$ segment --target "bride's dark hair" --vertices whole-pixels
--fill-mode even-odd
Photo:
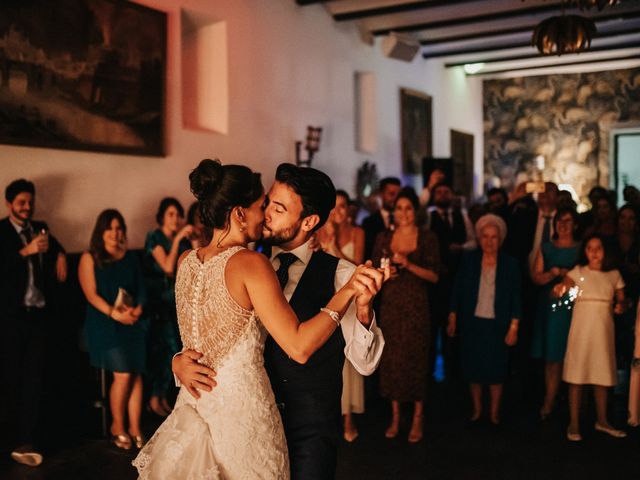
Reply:
[[[191,191],[201,205],[200,212],[201,219],[204,225],[211,228],[222,229],[227,225],[231,211],[235,207],[240,206],[246,208],[256,201],[264,192],[259,173],[254,172],[246,166],[236,165],[221,165],[219,160],[204,159],[190,174],[189,178]]]

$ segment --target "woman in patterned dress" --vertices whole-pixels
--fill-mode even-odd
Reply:
[[[384,257],[389,257],[394,265],[395,277],[385,284],[381,292],[379,312],[380,322],[384,327],[386,344],[380,367],[380,389],[382,396],[391,400],[392,414],[391,422],[385,433],[386,438],[395,438],[399,431],[401,402],[414,402],[414,411],[408,441],[413,444],[422,440],[423,428],[423,405],[428,377],[429,315],[429,302],[426,284],[438,282],[439,260],[439,248],[435,234],[417,225],[416,216],[419,206],[418,198],[413,188],[405,187],[398,194],[393,211],[395,230],[380,233],[376,239],[372,256],[375,265]]]

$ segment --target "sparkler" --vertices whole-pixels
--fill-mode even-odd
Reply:
[[[561,308],[566,308],[567,310],[571,310],[577,298],[582,295],[582,289],[578,285],[574,285],[574,286],[568,289],[565,294],[560,297],[557,301],[551,304],[552,311],[556,311]],[[584,282],[584,277],[581,277],[579,281]]]

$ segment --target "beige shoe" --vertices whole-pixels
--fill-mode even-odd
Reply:
[[[571,430],[567,430],[566,436],[567,434],[567,440],[568,440],[572,442],[581,442],[583,439],[580,433],[573,433],[569,431]]]
[[[15,462],[22,464],[33,467],[39,466],[43,461],[43,457],[40,453],[32,451],[27,451],[23,452],[17,451],[12,451],[11,456]]]
[[[605,433],[615,438],[624,438],[627,436],[626,432],[614,428],[601,425],[599,423],[595,423],[595,427],[594,425],[595,430],[600,432]]]

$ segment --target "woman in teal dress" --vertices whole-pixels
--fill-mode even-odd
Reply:
[[[120,448],[129,450],[134,442],[139,449],[145,442],[140,429],[140,421],[143,393],[142,375],[146,370],[147,324],[141,312],[146,299],[143,275],[135,254],[126,250],[126,225],[122,216],[117,210],[108,209],[99,214],[92,235],[89,251],[83,253],[80,260],[78,274],[81,287],[88,302],[85,321],[85,332],[91,365],[113,372],[113,381],[108,394],[112,416],[111,434],[113,443]],[[119,293],[121,289],[127,292],[129,298],[118,302]],[[129,419],[129,428],[125,428],[125,416]]]
[[[542,245],[536,257],[532,273],[533,282],[541,286],[532,340],[532,357],[545,360],[545,382],[546,390],[544,402],[540,410],[541,419],[546,419],[552,411],[562,376],[562,369],[571,319],[571,303],[568,299],[568,294],[559,299],[553,298],[551,294],[552,289],[577,262],[579,246],[575,238],[578,225],[578,217],[576,211],[570,208],[559,208],[553,220],[554,232],[553,240]]]
[[[194,228],[190,225],[183,226],[184,209],[177,199],[168,197],[161,200],[156,216],[158,228],[148,233],[145,242],[145,275],[149,300],[147,310],[148,316],[151,320],[149,368],[148,380],[151,390],[149,408],[159,416],[166,416],[172,411],[167,396],[172,384],[171,359],[181,348],[180,338],[177,323],[174,286],[177,261],[181,253],[191,248],[190,238]]]

